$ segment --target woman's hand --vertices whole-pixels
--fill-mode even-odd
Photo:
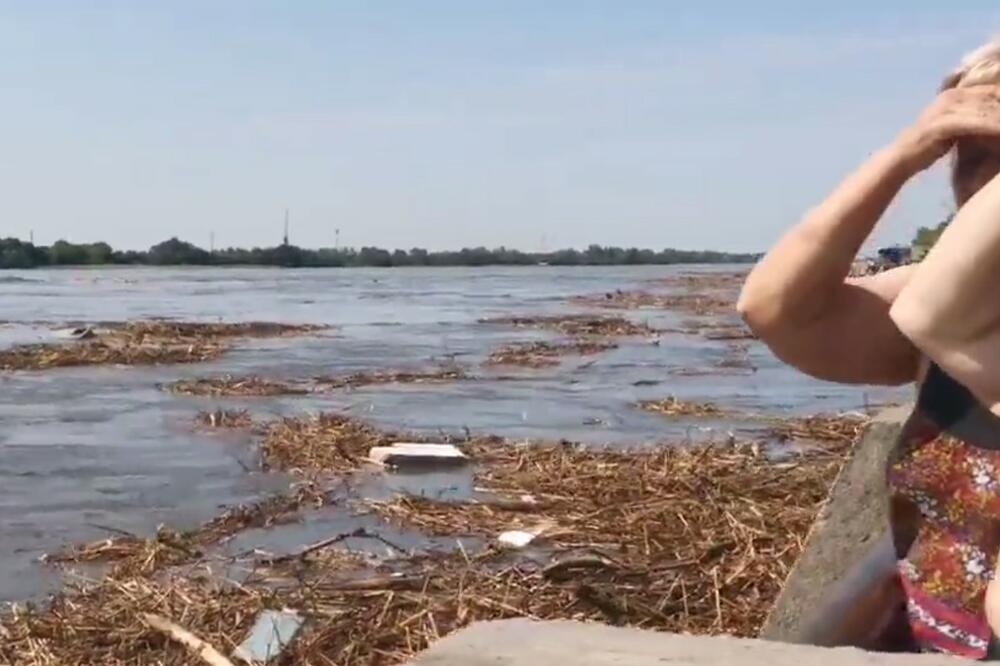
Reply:
[[[959,139],[972,137],[996,139],[1000,137],[1000,85],[983,85],[964,88],[955,88],[942,92],[913,125],[901,134],[895,145],[902,158],[915,173],[930,167],[947,153]]]

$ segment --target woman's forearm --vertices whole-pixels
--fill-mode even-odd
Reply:
[[[985,336],[996,336],[1000,319],[1000,176],[997,176],[968,201],[961,209],[895,301],[890,314],[903,332],[919,347],[929,347],[926,351],[934,358],[934,349],[975,343]]]
[[[810,322],[821,315],[840,289],[861,246],[903,185],[920,168],[913,166],[905,149],[894,144],[873,155],[864,165],[848,178],[818,207],[813,210],[776,245],[753,270],[746,283],[740,298],[739,309],[752,328],[761,333],[775,327],[787,328]]]

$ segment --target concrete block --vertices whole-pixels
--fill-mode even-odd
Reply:
[[[438,642],[411,663],[415,666],[657,666],[838,666],[960,666],[967,662],[941,655],[887,654],[872,653],[852,648],[827,648],[724,637],[697,637],[566,621],[535,622],[528,620],[507,620],[473,625]]]
[[[768,640],[826,646],[847,645],[870,647],[873,634],[879,633],[887,598],[895,592],[895,554],[889,533],[888,498],[885,477],[888,460],[911,407],[889,409],[876,417],[864,434],[832,487],[828,500],[811,529],[803,552],[790,574],[761,633],[761,637]]]

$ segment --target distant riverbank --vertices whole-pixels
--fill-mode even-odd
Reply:
[[[527,252],[505,248],[466,248],[456,251],[429,251],[421,248],[388,250],[376,247],[307,249],[288,244],[267,248],[206,250],[190,243],[173,238],[153,246],[146,251],[116,250],[106,243],[75,244],[60,240],[50,246],[38,246],[12,238],[0,239],[0,269],[24,269],[58,266],[138,265],[163,266],[193,265],[208,266],[346,267],[459,266],[520,266],[543,265],[564,266],[714,264],[732,264],[751,263],[758,260],[759,254],[669,249],[658,250],[591,245],[586,250],[566,249],[550,252]]]

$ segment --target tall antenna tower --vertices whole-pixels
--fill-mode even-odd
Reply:
[[[289,243],[289,212],[287,208],[285,210],[284,224],[284,228],[283,245],[288,247]]]
[[[210,231],[210,253],[214,254],[215,248],[215,234],[213,230],[211,233]]]
[[[334,250],[339,249],[340,228],[336,228],[338,229],[335,229],[335,243]]]

